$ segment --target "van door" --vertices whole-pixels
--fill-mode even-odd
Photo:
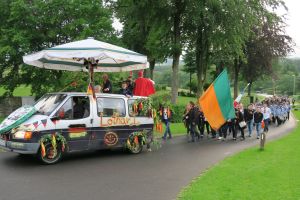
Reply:
[[[56,129],[61,131],[62,135],[66,138],[70,151],[87,150],[88,148],[89,141],[92,130],[92,119],[91,114],[92,108],[91,101],[89,96],[73,96],[68,98],[64,104],[60,107],[55,115],[59,119],[56,123]]]
[[[96,148],[103,148],[121,146],[124,144],[127,137],[125,136],[128,130],[128,118],[126,115],[126,109],[125,102],[124,98],[119,97],[97,97],[97,120],[95,120],[94,126],[99,127],[95,129],[96,131],[96,137],[93,144]]]

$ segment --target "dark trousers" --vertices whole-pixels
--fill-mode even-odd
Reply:
[[[191,134],[190,133],[190,123],[186,121],[185,124],[187,131],[187,135]]]
[[[210,128],[211,128],[209,124],[208,121],[204,121],[204,126],[206,129],[208,135],[210,132]],[[213,129],[211,129],[211,130],[212,130]]]
[[[211,128],[212,138],[216,138],[216,131],[210,127]]]
[[[232,134],[233,138],[236,138],[236,133],[235,124],[233,123],[228,123],[229,133],[230,131],[233,135]]]
[[[264,131],[267,132],[268,132],[269,128],[268,128],[270,123],[270,119],[264,119],[264,126],[265,124]]]
[[[203,137],[204,133],[204,122],[199,122],[198,127],[199,132],[200,130],[200,136]]]
[[[244,131],[245,127],[240,128],[242,127],[239,127],[239,128],[241,132],[241,137],[244,138],[245,138],[244,133]]]
[[[224,124],[221,128],[220,133],[223,134],[219,136],[225,138],[227,137],[227,132],[229,127],[228,124]]]
[[[191,127],[190,130],[192,141],[195,141],[195,137],[199,137],[198,138],[200,137],[198,130],[197,132],[197,125],[192,123],[190,126]]]
[[[282,121],[281,120],[277,115],[276,118],[277,124],[278,126],[281,125]]]

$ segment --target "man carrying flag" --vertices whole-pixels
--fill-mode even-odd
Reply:
[[[214,81],[200,98],[199,103],[207,120],[211,126],[214,130],[218,130],[226,121],[230,119],[235,118],[235,113],[233,105],[233,101],[231,96],[230,87],[227,71],[226,68]]]

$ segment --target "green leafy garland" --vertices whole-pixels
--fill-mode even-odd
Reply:
[[[147,98],[144,98],[136,99],[133,104],[133,111],[136,116],[139,112],[140,113],[145,116],[147,116],[153,118],[154,122],[154,127],[155,127],[157,131],[162,132],[162,123],[157,110],[155,109],[153,105],[153,101],[151,97]]]
[[[54,158],[57,154],[57,143],[60,143],[61,145],[61,151],[64,152],[66,148],[67,144],[67,142],[65,138],[59,133],[56,132],[52,134],[47,134],[42,136],[40,140],[41,149],[41,153],[42,157],[44,157],[46,156],[46,152],[45,145],[47,143],[51,143],[53,148],[53,156]]]
[[[139,145],[145,145],[147,140],[147,131],[145,130],[141,131],[134,132],[129,136],[125,145],[125,147],[131,150],[138,146]],[[153,137],[151,143],[158,148],[162,145],[161,144],[158,140]]]
[[[126,148],[130,149],[130,150],[134,149],[137,145],[145,145],[146,143],[147,134],[145,130],[138,132],[134,132],[131,134],[129,136],[126,143]]]

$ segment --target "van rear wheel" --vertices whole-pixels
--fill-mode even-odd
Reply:
[[[57,145],[56,149],[55,150],[50,142],[48,142],[44,144],[45,148],[45,156],[42,155],[41,151],[38,152],[38,157],[40,161],[44,164],[51,165],[49,164],[54,164],[60,161],[62,157],[63,152],[62,154],[61,148],[58,148],[62,145],[58,144]]]
[[[142,152],[143,148],[143,146],[140,142],[137,144],[135,144],[129,148],[128,148],[130,153],[134,154],[138,154]]]

